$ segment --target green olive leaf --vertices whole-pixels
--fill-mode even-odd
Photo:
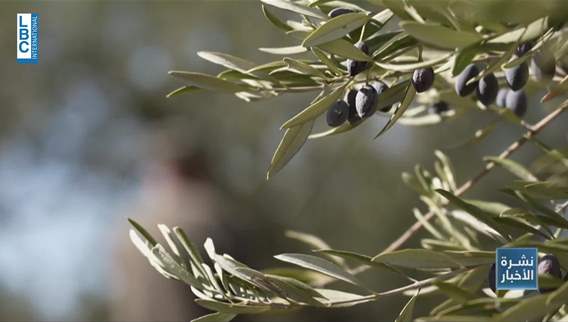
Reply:
[[[196,54],[203,59],[208,61],[242,73],[248,73],[246,72],[256,66],[254,63],[244,59],[228,54],[218,52],[204,51],[200,51]]]
[[[348,41],[344,39],[336,39],[336,40],[321,44],[317,47],[326,52],[348,58],[361,61],[372,61],[372,58],[356,47]]]
[[[170,92],[166,95],[166,98],[170,98],[174,96],[181,95],[181,94],[193,92],[201,90],[201,89],[195,86],[183,86],[181,87],[176,89]]]
[[[266,18],[268,20],[276,27],[285,31],[289,31],[293,29],[291,27],[281,20],[267,9],[265,5],[261,5],[262,10],[263,14]]]
[[[307,122],[316,118],[323,113],[335,102],[341,97],[344,92],[347,83],[338,87],[329,94],[321,98],[284,123],[281,127],[281,129],[288,128]]]
[[[308,139],[316,139],[323,138],[329,136],[346,132],[351,130],[356,127],[361,123],[359,122],[354,124],[347,122],[346,123],[328,130],[310,135]]]
[[[461,73],[473,60],[478,53],[482,49],[478,46],[474,45],[475,46],[470,46],[462,49],[456,54],[451,72],[454,77]]]
[[[415,303],[420,291],[421,290],[417,290],[415,295],[411,298],[403,308],[399,315],[395,320],[395,322],[409,322],[413,321],[413,315]]]
[[[448,58],[453,54],[447,55],[441,55],[438,57],[430,60],[407,64],[392,64],[375,62],[375,64],[384,69],[394,71],[403,72],[407,72],[412,71],[416,69],[432,66],[440,62],[444,61]]]
[[[548,21],[548,17],[544,17],[534,21],[525,27],[523,27],[504,33],[493,38],[488,42],[495,43],[515,43],[519,42],[521,43],[536,38],[544,33],[549,27]]]
[[[522,165],[517,162],[510,159],[507,159],[495,157],[485,157],[484,160],[488,161],[493,162],[519,178],[526,181],[537,181],[538,179],[526,168]]]
[[[400,104],[396,109],[394,113],[390,118],[384,127],[379,132],[375,137],[375,139],[377,138],[391,128],[404,113],[413,101],[416,91],[410,82],[407,87],[406,92],[404,98]]]
[[[300,5],[290,1],[282,0],[261,0],[262,3],[281,9],[297,13],[297,14],[304,15],[324,20],[328,18],[319,11],[309,7]]]
[[[323,274],[355,285],[359,285],[359,281],[351,274],[342,269],[340,266],[320,257],[311,255],[301,254],[287,253],[274,256],[276,259],[296,265],[308,269],[316,271]]]
[[[394,266],[419,269],[439,269],[451,267],[456,268],[463,266],[459,262],[455,261],[452,257],[444,253],[425,249],[405,249],[386,253],[382,253],[372,258],[372,261]]]
[[[305,47],[301,46],[290,46],[288,47],[267,48],[259,48],[260,51],[272,54],[279,55],[292,55],[304,53],[308,50]]]
[[[300,124],[287,129],[272,158],[267,174],[267,181],[283,168],[303,146],[312,130],[314,121],[312,120]]]
[[[345,72],[342,66],[335,60],[327,56],[327,54],[320,49],[316,47],[312,47],[310,50],[316,58],[318,58],[321,62],[327,66],[329,70],[338,75],[341,75]]]
[[[394,13],[389,9],[385,9],[371,17],[372,21],[382,25],[386,24],[394,15]]]
[[[213,76],[201,73],[194,72],[180,71],[170,71],[169,74],[175,77],[179,78],[192,85],[197,87],[214,91],[228,92],[232,93],[242,91],[246,91],[248,88],[245,86],[218,78]]]
[[[369,16],[363,13],[350,13],[342,15],[333,18],[324,23],[307,36],[301,44],[305,47],[313,47],[342,37],[350,32],[364,25],[370,20]]]
[[[410,21],[401,21],[400,26],[409,34],[420,41],[439,48],[449,49],[464,48],[480,41],[483,39],[479,34],[462,31],[457,31],[435,23],[421,23]]]
[[[416,39],[412,37],[405,33],[399,33],[397,34],[393,34],[393,37],[389,38],[388,41],[384,42],[381,47],[378,48],[373,54],[373,58],[376,60],[380,60],[396,52],[405,50],[413,46],[417,43]],[[373,41],[370,42],[373,43]]]
[[[297,60],[286,57],[282,60],[288,65],[288,68],[301,74],[303,74],[313,76],[318,76],[322,78],[326,78],[322,71],[317,69],[313,67],[307,63]]]

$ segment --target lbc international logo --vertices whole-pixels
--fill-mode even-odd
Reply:
[[[17,13],[17,62],[21,64],[37,64],[39,59],[39,15],[35,13]]]
[[[538,289],[538,252],[536,248],[498,248],[496,254],[496,290],[531,290]]]

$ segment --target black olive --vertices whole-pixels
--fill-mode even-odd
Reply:
[[[431,66],[426,68],[416,69],[413,74],[411,81],[413,85],[416,90],[416,92],[420,93],[430,89],[433,84],[434,80],[434,72]]]
[[[326,116],[327,124],[332,127],[336,127],[344,123],[348,119],[349,111],[349,107],[347,103],[343,100],[339,100],[330,107],[328,111]]]
[[[492,264],[488,274],[488,280],[489,288],[494,292],[496,292],[496,265],[494,264]]]
[[[506,100],[506,107],[512,110],[518,117],[522,118],[526,114],[527,108],[527,98],[523,90],[515,91],[511,90],[507,93]]]
[[[539,261],[538,268],[538,275],[548,275],[558,279],[562,279],[562,274],[559,261],[558,261],[557,257],[551,254],[544,255]],[[539,288],[540,293],[546,293],[555,290],[555,288]]]
[[[380,99],[380,95],[390,87],[383,82],[381,81],[375,81],[371,83],[371,85],[376,91],[379,99]],[[392,105],[384,107],[380,110],[383,112],[389,112],[392,107]]]
[[[496,98],[498,90],[498,82],[496,78],[492,72],[481,79],[478,84],[476,92],[477,98],[480,102],[487,106],[494,102]]]
[[[355,124],[361,121],[361,117],[358,115],[356,107],[356,96],[358,91],[355,89],[351,89],[346,95],[344,99],[347,103],[349,107],[348,118],[348,120],[351,124]]]
[[[376,110],[377,106],[377,92],[372,86],[366,85],[360,89],[357,93],[356,98],[356,109],[358,114],[361,118],[365,118],[370,116],[374,114]]]
[[[472,93],[477,87],[478,82],[474,82],[467,85],[468,81],[475,77],[479,74],[479,68],[474,64],[470,64],[457,76],[455,84],[455,90],[458,95],[463,97],[468,95]]]
[[[428,109],[428,112],[431,114],[437,114],[439,115],[444,113],[450,110],[449,105],[444,101],[440,101],[435,103]]]
[[[509,94],[510,89],[506,88],[500,88],[497,94],[496,100],[495,102],[497,106],[502,107],[506,107],[506,99],[508,92]]]
[[[348,72],[350,76],[354,76],[367,69],[371,66],[370,62],[364,61],[358,61],[350,59],[348,59],[347,62],[347,66]],[[366,54],[369,54],[369,50],[367,45],[364,42],[360,41],[355,44],[355,48],[356,47]]]
[[[505,74],[507,82],[509,86],[513,91],[517,91],[523,88],[527,82],[529,77],[528,66],[529,65],[525,62],[517,65],[511,68],[505,70]]]
[[[527,53],[533,46],[532,42],[527,42],[520,44],[516,47],[515,51],[515,55],[519,57],[520,57]]]

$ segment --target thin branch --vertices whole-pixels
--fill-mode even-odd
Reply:
[[[398,288],[382,292],[380,292],[366,296],[352,300],[341,301],[335,302],[331,305],[338,305],[364,301],[372,301],[382,296],[394,295],[402,293],[406,291],[425,287],[433,284],[439,281],[443,281],[451,278],[462,273],[471,270],[477,266],[472,266],[470,267],[466,267],[455,270],[443,275],[436,276],[409,284]]]
[[[538,134],[549,124],[559,116],[563,112],[568,109],[568,100],[565,100],[560,106],[546,116],[533,126],[520,138],[505,149],[499,156],[499,158],[508,158],[533,137]],[[482,170],[476,175],[459,187],[455,192],[455,196],[461,196],[490,172],[495,166],[495,162],[488,162]],[[421,222],[417,221],[398,238],[385,249],[384,252],[390,252],[399,248],[415,234],[422,226]],[[430,220],[435,214],[431,211],[424,216],[425,221]]]

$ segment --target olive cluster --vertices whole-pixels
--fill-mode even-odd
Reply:
[[[538,268],[538,276],[547,276],[552,277],[558,279],[562,279],[562,275],[561,266],[557,257],[551,254],[547,254],[539,259]],[[490,288],[494,293],[496,290],[496,268],[494,263],[490,269],[488,277],[488,283]],[[557,288],[539,288],[538,293],[546,293],[554,291]],[[568,274],[566,274],[563,280],[568,280]]]
[[[339,100],[332,105],[328,110],[326,119],[329,126],[334,127],[340,126],[347,121],[351,124],[355,124],[359,122],[363,119],[369,117],[375,113],[377,109],[378,99],[383,92],[390,87],[381,81],[373,81],[368,84],[364,85],[358,89],[352,88],[346,94],[343,100]],[[386,112],[390,111],[391,106],[381,109],[381,111]]]
[[[523,90],[529,78],[529,67],[527,61],[522,61],[514,66],[505,70],[505,78],[508,88],[499,89],[499,85],[497,79],[493,73],[489,73],[478,81],[470,81],[479,75],[480,71],[479,67],[475,64],[470,64],[457,76],[455,84],[455,90],[458,95],[464,97],[476,91],[476,96],[478,101],[485,105],[491,105],[494,101],[497,106],[507,108],[514,112],[517,116],[522,118],[526,114],[527,108],[527,97]],[[543,49],[535,54],[531,60],[531,65],[530,69],[534,77],[539,81],[546,80],[551,80],[555,73],[556,65],[554,57],[550,51]],[[515,58],[519,58],[527,54],[532,48],[532,43],[528,42],[519,45],[515,51]]]
[[[344,99],[338,101],[331,106],[327,113],[327,122],[329,126],[334,127],[341,125],[348,120],[352,125],[372,115],[376,112],[379,95],[389,88],[384,82],[376,80],[365,85],[358,89],[352,89],[348,91]],[[414,70],[411,82],[418,93],[426,91],[432,87],[434,80],[434,70],[430,67]],[[355,76],[371,67],[372,63],[365,61],[360,61],[349,59],[347,62],[347,69],[350,76]],[[359,41],[354,45],[359,49],[366,54],[369,54],[369,48],[363,41]],[[336,16],[350,12],[349,9],[338,8],[329,12],[330,18],[333,14]],[[380,111],[384,112],[388,112],[392,106],[387,106]]]
[[[455,90],[458,95],[464,97],[471,94],[475,91],[478,101],[485,105],[489,105],[495,102],[497,106],[509,108],[519,117],[523,117],[526,112],[527,106],[527,98],[522,88],[525,84],[527,80],[523,75],[523,68],[517,70],[514,74],[507,70],[506,77],[510,89],[503,88],[499,90],[498,80],[493,73],[489,73],[478,81],[470,81],[479,75],[480,71],[479,67],[475,64],[469,64],[457,77],[455,83]]]
[[[327,122],[329,126],[336,127],[348,121],[352,124],[356,123],[363,119],[372,115],[376,112],[378,99],[379,95],[389,87],[381,81],[373,81],[357,90],[351,89],[343,100],[339,100],[329,108],[327,115]],[[430,67],[416,69],[413,73],[411,82],[415,89],[419,93],[424,92],[432,87],[434,80],[434,70]],[[371,67],[372,63],[365,61],[359,61],[352,59],[347,59],[346,64],[348,74],[353,77]],[[328,16],[332,18],[353,12],[353,10],[346,8],[335,8],[328,13]],[[355,47],[368,55],[370,54],[368,45],[362,41],[355,43]],[[441,112],[447,110],[447,103],[445,107],[435,109]],[[389,112],[391,105],[382,109],[383,112]]]

